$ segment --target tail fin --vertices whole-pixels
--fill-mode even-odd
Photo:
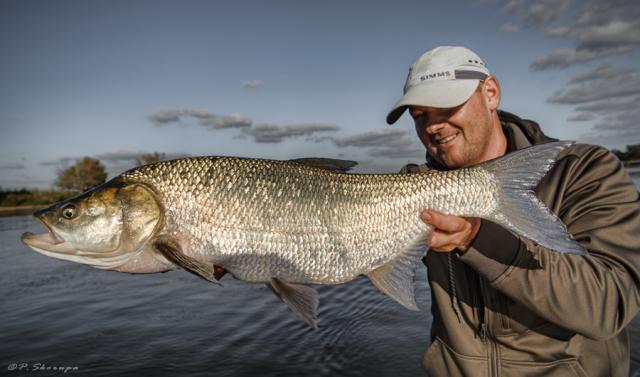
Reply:
[[[564,253],[586,254],[586,250],[575,241],[559,218],[555,215],[535,196],[534,189],[554,163],[558,153],[574,142],[561,141],[539,145],[513,152],[501,158],[487,162],[480,166],[496,177],[502,189],[501,202],[496,210],[488,219],[501,225],[513,232],[534,241],[544,247]]]

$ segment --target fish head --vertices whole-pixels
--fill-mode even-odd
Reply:
[[[157,231],[162,218],[162,210],[152,190],[142,184],[114,184],[109,182],[103,185],[72,198],[37,211],[33,214],[46,228],[47,232],[39,234],[25,233],[22,237],[22,241],[37,252],[54,258],[86,264],[103,269],[116,269],[141,252],[147,242]]]

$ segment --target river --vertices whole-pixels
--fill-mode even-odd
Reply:
[[[73,375],[102,376],[357,376],[422,376],[420,361],[428,343],[431,318],[425,269],[419,269],[417,296],[420,312],[410,312],[382,294],[365,277],[344,285],[320,287],[319,329],[314,331],[299,319],[264,286],[249,284],[225,277],[222,287],[215,286],[183,271],[149,275],[132,275],[94,269],[87,266],[57,260],[35,253],[19,242],[20,236],[24,231],[41,232],[43,228],[30,216],[0,217],[0,294],[2,301],[0,312],[0,375],[52,376]],[[640,315],[629,326],[632,351],[632,374],[640,377]],[[640,168],[628,170],[640,188]]]

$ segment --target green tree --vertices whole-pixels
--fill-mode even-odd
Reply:
[[[58,172],[58,177],[55,184],[61,188],[72,190],[83,191],[89,188],[103,183],[106,181],[107,175],[104,167],[99,160],[88,157],[84,157],[84,158],[68,168]]]
[[[161,161],[165,159],[166,157],[165,153],[154,152],[149,154],[144,154],[139,158],[136,159],[137,165],[140,166],[149,164]]]
[[[636,144],[632,145],[628,145],[626,146],[628,158],[632,160],[636,160],[640,159],[640,144]]]
[[[612,153],[618,157],[621,161],[626,161],[628,158],[628,156],[626,152],[621,151],[617,149],[611,149]]]
[[[613,153],[622,161],[640,160],[640,144],[635,144],[626,146],[626,151],[621,151],[616,149],[612,149],[612,153]]]

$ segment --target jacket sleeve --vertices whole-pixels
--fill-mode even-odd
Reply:
[[[472,247],[459,257],[486,278],[492,286],[548,321],[593,339],[605,339],[615,336],[633,319],[640,306],[640,201],[637,189],[614,154],[602,148],[582,145],[564,155],[538,187],[537,194],[562,220],[576,240],[589,251],[587,255],[564,254],[544,248],[526,239],[517,237],[497,225],[484,221]]]

